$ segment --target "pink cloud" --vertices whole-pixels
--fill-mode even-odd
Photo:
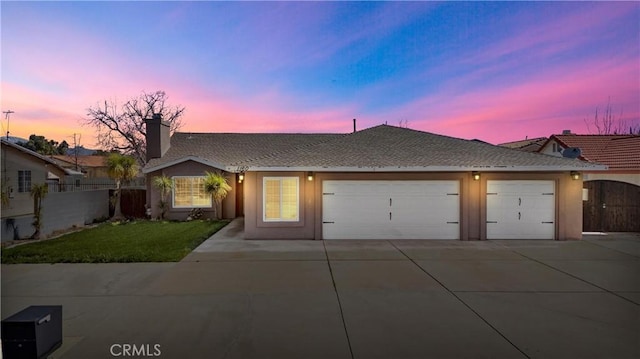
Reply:
[[[445,89],[440,93],[423,98],[385,116],[389,118],[408,118],[412,127],[428,131],[464,138],[476,138],[495,143],[504,142],[529,137],[548,136],[566,129],[571,129],[575,132],[586,132],[585,118],[592,118],[597,105],[602,107],[610,95],[613,104],[623,108],[624,118],[633,121],[640,121],[640,90],[638,82],[640,71],[636,59],[619,63],[612,61],[605,63],[593,62],[550,70],[533,78],[525,79],[519,84],[500,86],[496,85],[454,94]]]

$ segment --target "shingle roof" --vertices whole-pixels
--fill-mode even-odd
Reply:
[[[265,156],[273,156],[280,153],[309,146],[344,136],[343,134],[308,134],[266,133],[183,133],[177,132],[171,138],[171,146],[163,157],[150,160],[145,167],[145,173],[147,168],[162,167],[167,164],[178,162],[184,158],[201,159],[212,164],[216,164],[227,167],[238,166],[244,162],[258,159]]]
[[[43,155],[28,149],[24,147],[14,143],[8,141],[4,139],[1,139],[0,142],[4,145],[15,149],[22,152],[39,159],[47,164],[51,164],[57,169],[68,175],[77,174],[77,172],[64,168],[57,163],[53,160]]]
[[[107,156],[96,156],[90,155],[92,156],[77,156],[78,165],[85,167],[107,167]],[[52,157],[56,160],[62,161],[66,164],[75,164],[76,157],[72,155],[53,155]]]
[[[543,145],[547,141],[547,137],[540,137],[538,138],[528,139],[510,142],[499,144],[499,146],[529,152],[537,152]]]
[[[143,171],[149,173],[185,159],[192,159],[211,164],[218,164],[220,168],[231,171],[241,168],[246,170],[373,171],[436,171],[496,170],[500,171],[529,170],[533,171],[603,169],[603,167],[575,160],[513,150],[477,141],[464,140],[410,129],[382,125],[344,135],[280,134],[193,134],[177,133],[172,137],[170,149],[163,158],[150,161]]]
[[[640,135],[580,135],[573,134],[569,135],[553,135],[550,140],[555,139],[564,147],[577,147],[581,149],[581,158],[587,161],[591,162],[604,164],[608,166],[610,170],[633,169],[637,170],[640,169]]]

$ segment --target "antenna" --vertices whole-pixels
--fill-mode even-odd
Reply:
[[[5,111],[2,112],[5,114],[5,118],[7,121],[7,129],[6,136],[7,142],[9,139],[9,133],[10,135],[9,128],[9,124],[10,114],[15,113],[15,111],[9,110]]]

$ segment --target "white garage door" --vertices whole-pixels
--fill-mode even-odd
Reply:
[[[458,181],[323,181],[323,239],[459,239],[460,198]]]
[[[514,180],[510,181],[487,181],[487,239],[554,239],[555,227],[555,185],[553,181],[523,181]]]

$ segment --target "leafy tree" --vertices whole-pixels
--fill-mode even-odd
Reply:
[[[65,154],[69,146],[67,142],[63,140],[61,144],[56,141],[47,139],[43,136],[32,134],[27,142],[20,142],[17,144],[38,153],[45,155],[58,155]]]
[[[218,172],[211,172],[205,171],[204,189],[206,193],[210,194],[214,202],[213,210],[215,211],[213,215],[214,219],[218,219],[217,209],[217,205],[225,198],[232,189],[233,188],[229,185],[225,176]]]
[[[122,185],[128,183],[138,175],[139,168],[134,158],[129,156],[125,156],[117,153],[112,153],[107,159],[108,174],[110,178],[114,179],[116,183],[116,189],[113,196],[114,204],[114,214],[111,220],[120,220],[124,218],[121,209],[121,199]]]
[[[152,182],[153,186],[157,188],[160,192],[161,196],[158,206],[161,212],[159,217],[164,220],[168,207],[168,202],[166,199],[171,192],[173,188],[173,183],[172,179],[164,175],[158,176],[153,177]]]
[[[66,154],[66,153],[69,148],[69,144],[65,141],[67,140],[63,140],[57,147],[57,151],[59,155],[63,155]]]
[[[104,101],[104,106],[98,105],[87,109],[87,117],[82,120],[84,124],[94,127],[96,131],[98,144],[105,149],[112,150],[117,150],[134,157],[140,167],[146,165],[146,132],[145,119],[150,119],[155,114],[161,114],[164,121],[169,124],[171,133],[179,129],[182,125],[181,121],[185,108],[179,105],[172,107],[167,104],[168,97],[163,90],[149,93],[144,92],[140,95],[130,99],[120,106],[114,101]]]
[[[34,201],[34,219],[33,226],[35,227],[35,231],[31,237],[31,239],[40,239],[40,233],[42,225],[42,201],[46,196],[48,192],[48,184],[44,183],[40,184],[33,184],[30,191],[30,195]]]

